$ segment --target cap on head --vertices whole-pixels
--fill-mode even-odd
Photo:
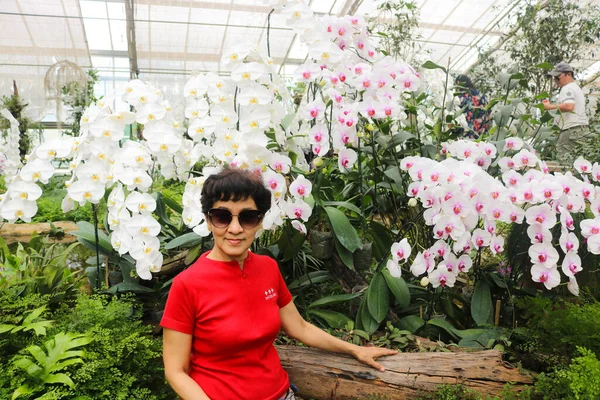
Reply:
[[[565,73],[569,72],[574,73],[574,70],[569,64],[562,62],[555,65],[553,70],[548,73],[549,76],[556,77],[560,75],[561,73]]]

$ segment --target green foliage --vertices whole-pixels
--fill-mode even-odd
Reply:
[[[519,348],[526,353],[526,360],[540,364],[536,368],[543,369],[559,365],[566,365],[578,347],[587,348],[596,355],[600,355],[600,303],[594,301],[590,303],[578,305],[540,297],[518,300],[517,305],[524,311],[524,321],[528,326],[517,331],[522,342]]]
[[[25,156],[29,154],[31,145],[31,135],[29,130],[35,130],[39,136],[43,130],[42,125],[33,121],[24,115],[24,110],[28,104],[24,103],[21,97],[16,93],[10,96],[3,96],[0,100],[0,108],[6,108],[19,123],[19,127],[18,127],[20,135],[19,142],[19,151],[22,161],[24,160]],[[10,128],[10,124],[8,120],[2,116],[0,116],[0,132]],[[16,83],[15,85],[15,91],[17,90]]]
[[[36,335],[46,335],[46,328],[52,327],[52,321],[45,320],[40,318],[40,315],[46,311],[46,306],[41,306],[32,311],[30,314],[25,317],[19,318],[18,324],[0,324],[0,334],[7,333],[7,332],[12,334],[24,331],[22,332],[34,331]]]
[[[425,393],[420,395],[416,400],[481,400],[481,396],[476,392],[468,388],[462,384],[450,385],[452,384],[445,384],[439,386],[437,391],[432,393]]]
[[[584,57],[598,36],[598,25],[600,20],[598,6],[589,6],[561,0],[550,0],[545,2],[528,1],[526,6],[520,11],[513,25],[507,28],[502,48],[508,52],[507,56],[500,57],[493,53],[494,49],[481,53],[477,65],[470,73],[474,85],[488,94],[501,89],[499,82],[495,80],[500,71],[506,71],[515,66],[520,66],[527,80],[531,82],[529,89],[535,95],[551,89],[552,82],[545,76],[547,71],[536,66],[546,63],[555,64],[562,61],[570,62]]]
[[[558,399],[569,400],[579,400],[596,399],[600,398],[600,362],[595,353],[583,347],[577,347],[578,356],[574,358],[568,368],[560,368],[549,374],[540,374],[536,382],[535,387],[536,393],[542,396],[544,400]]]
[[[45,351],[37,345],[31,345],[25,349],[33,356],[33,360],[29,357],[22,357],[14,361],[15,366],[25,371],[29,377],[29,382],[16,389],[12,397],[13,400],[21,396],[36,393],[44,390],[46,385],[59,384],[63,384],[73,388],[74,384],[69,375],[61,372],[71,365],[83,363],[81,358],[85,353],[81,350],[73,350],[90,343],[93,340],[85,335],[80,335],[60,332],[51,339],[45,342]]]
[[[68,246],[57,243],[52,243],[46,238],[34,235],[28,243],[24,244],[18,243],[14,252],[10,251],[4,240],[0,237],[0,264],[4,265],[0,272],[0,287],[8,290],[17,295],[24,295],[32,293],[46,294],[71,293],[77,290],[81,285],[81,280],[78,276],[78,271],[71,271],[67,264],[67,258],[79,244],[75,243]]]
[[[76,389],[71,395],[79,395],[89,399],[161,399],[168,398],[170,390],[164,381],[161,356],[162,347],[160,339],[153,336],[150,327],[142,323],[140,311],[136,307],[132,296],[119,299],[102,296],[80,295],[74,308],[64,307],[57,316],[57,329],[84,334],[95,339],[86,347],[86,361],[72,376]]]
[[[412,63],[413,57],[415,57],[421,48],[418,41],[422,37],[418,31],[419,17],[420,12],[416,3],[410,0],[398,0],[394,1],[386,0],[377,5],[377,10],[378,14],[369,19],[369,31],[374,32],[378,36],[380,49],[384,53],[404,62]]]
[[[439,386],[437,391],[430,393],[424,393],[419,395],[416,400],[531,400],[531,389],[527,388],[519,392],[514,391],[511,384],[509,383],[503,387],[499,397],[497,396],[492,398],[489,396],[483,397],[475,391],[466,387],[464,384],[458,384],[454,385],[448,384],[444,384]]]
[[[71,108],[72,114],[72,124],[70,129],[62,132],[73,137],[80,135],[80,121],[85,109],[98,100],[94,94],[94,86],[99,81],[98,70],[91,69],[86,72],[88,79],[85,87],[80,87],[79,82],[72,82],[69,84],[62,87],[62,100],[65,105]]]
[[[162,348],[160,338],[153,335],[150,327],[142,323],[140,311],[133,297],[90,296],[82,293],[76,299],[63,302],[58,308],[52,302],[54,297],[34,294],[21,297],[11,296],[10,292],[0,289],[1,320],[7,324],[18,325],[38,307],[47,307],[52,312],[44,311],[38,319],[33,319],[31,323],[42,322],[42,317],[54,320],[54,327],[47,328],[48,338],[35,336],[27,332],[14,334],[7,332],[0,334],[0,398],[9,399],[18,387],[25,386],[37,391],[34,397],[24,395],[18,398],[69,399],[91,400],[102,399],[137,399],[154,400],[175,398],[163,378],[164,374],[161,357]],[[94,338],[84,346],[85,354],[77,353],[80,349],[68,349],[78,337]],[[52,379],[52,374],[64,374],[68,379],[60,376]],[[78,358],[83,359],[83,363],[74,360]]]
[[[67,176],[53,176],[45,186],[42,195],[37,201],[38,207],[38,211],[32,219],[34,223],[62,221],[74,221],[72,222],[84,221],[93,222],[93,212],[91,203],[87,203],[85,206],[77,208],[67,213],[63,213],[61,203],[67,193],[65,186]],[[102,201],[98,207],[98,219],[101,224],[107,214],[106,205]]]

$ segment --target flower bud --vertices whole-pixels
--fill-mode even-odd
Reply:
[[[318,168],[319,166],[320,168],[323,164],[323,159],[320,157],[318,157],[313,160],[313,165]]]
[[[408,206],[412,207],[416,207],[418,203],[417,199],[413,198],[410,198],[408,202]]]
[[[426,287],[428,286],[430,282],[428,278],[429,277],[423,277],[420,282],[420,284],[422,287]]]
[[[320,82],[319,80],[319,85],[320,87],[324,87],[326,84],[326,82],[323,78]]]
[[[367,124],[366,127],[366,129],[370,131],[374,131],[376,128],[374,124]]]

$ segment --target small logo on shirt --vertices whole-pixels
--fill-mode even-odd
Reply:
[[[274,289],[270,288],[264,292],[265,294],[265,300],[268,300],[276,297],[277,295],[277,294]]]

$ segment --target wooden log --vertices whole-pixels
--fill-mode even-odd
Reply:
[[[483,395],[498,396],[507,382],[513,384],[512,389],[520,392],[528,385],[532,384],[532,378],[503,363],[501,352],[493,350],[459,353],[440,352],[420,353],[404,353],[379,359],[387,371],[381,372],[360,363],[350,356],[328,353],[319,350],[295,346],[277,346],[282,365],[290,377],[290,381],[300,388],[300,397],[304,398],[348,400],[353,399],[365,399],[370,395],[377,394],[393,400],[407,400],[416,398],[419,391],[433,392],[442,384],[456,384],[461,383]]]
[[[44,235],[51,234],[52,230],[49,223],[12,224],[6,223],[1,225],[0,232],[0,236],[4,239],[7,244],[18,242],[29,242],[33,233]],[[65,243],[71,243],[76,241],[76,237],[72,235],[68,234],[68,232],[78,230],[77,226],[75,222],[65,221],[58,221],[53,223],[55,227],[64,229],[65,235],[59,239],[57,238],[56,242]]]

